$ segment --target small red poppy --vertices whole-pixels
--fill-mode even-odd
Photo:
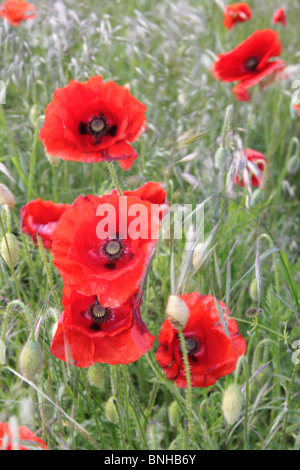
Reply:
[[[284,26],[286,26],[287,22],[287,20],[286,13],[284,8],[280,8],[274,12],[273,19],[273,21],[276,25],[276,23],[280,23]]]
[[[250,185],[256,187],[260,187],[262,183],[265,169],[268,164],[268,161],[265,156],[261,153],[257,151],[247,148],[246,153],[247,165],[242,174],[237,173],[235,179],[234,184],[239,184],[244,188],[247,184],[248,179]]]
[[[229,334],[229,338],[226,334],[220,319],[214,297],[210,295],[205,296],[195,293],[180,295],[181,299],[185,302],[189,310],[189,319],[183,331],[188,353],[191,376],[192,386],[197,387],[208,387],[214,384],[220,378],[235,371],[238,358],[246,352],[246,341],[238,332],[237,323],[228,316],[230,312],[223,302],[218,302],[223,311]],[[156,353],[156,358],[168,379],[174,381],[178,387],[186,388],[186,381],[185,372],[178,333],[167,318],[163,323],[159,336],[159,346]]]
[[[148,183],[135,191],[128,191],[121,196],[114,191],[110,194],[100,197],[89,195],[85,197],[79,196],[74,203],[61,217],[52,235],[52,246],[53,262],[62,276],[65,283],[85,295],[98,295],[100,303],[104,306],[117,307],[123,304],[138,288],[158,238],[159,234],[161,217],[159,211],[160,207],[164,208],[166,194],[159,183]]]
[[[217,79],[226,82],[239,81],[238,85],[233,89],[237,99],[248,100],[249,96],[247,90],[278,69],[284,67],[284,61],[280,60],[270,61],[270,59],[279,56],[281,52],[281,43],[277,33],[278,32],[268,29],[267,30],[257,31],[253,34],[237,47],[228,53],[220,54],[212,69],[213,76]]]
[[[235,3],[231,5],[226,6],[224,11],[223,22],[224,26],[230,30],[234,27],[236,23],[244,22],[249,20],[252,16],[251,8],[245,3],[241,2],[239,3]]]
[[[4,423],[0,422],[0,450],[36,450],[48,450],[48,448],[44,441],[38,438],[25,426],[18,426],[18,434],[16,437],[14,434],[9,423]],[[17,442],[17,449],[14,446],[15,442]]]
[[[39,136],[45,147],[46,152],[50,155],[65,160],[70,160],[86,162],[107,161],[118,160],[120,166],[125,170],[129,170],[138,155],[128,142],[134,142],[142,131],[146,120],[145,116],[146,106],[138,101],[125,86],[119,86],[112,81],[102,82],[102,76],[94,76],[84,83],[73,80],[65,87],[55,90],[52,102],[47,107],[45,113],[45,121]]]
[[[24,0],[7,0],[4,4],[0,5],[0,17],[6,18],[9,24],[15,26],[19,26],[20,22],[36,17],[36,9],[33,5],[28,3]]]
[[[38,246],[37,235],[40,235],[43,245],[46,249],[50,249],[52,242],[52,233],[64,211],[71,206],[67,204],[58,204],[51,201],[46,201],[41,199],[37,199],[30,202],[21,208],[21,228],[24,233],[30,236],[36,245]]]
[[[150,334],[140,315],[140,309],[136,295],[132,295],[124,304],[117,308],[103,307],[96,296],[85,296],[65,286],[63,293],[63,299],[64,311],[61,316],[51,346],[50,351],[55,357],[79,367],[89,367],[95,363],[122,364],[127,364],[137,360],[152,348],[155,337]]]
[[[299,117],[300,115],[300,103],[299,103],[295,105],[294,104],[294,108],[298,111]]]

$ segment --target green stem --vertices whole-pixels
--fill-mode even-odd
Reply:
[[[48,281],[52,291],[58,309],[60,309],[60,304],[59,299],[56,292],[53,281],[50,267],[49,266],[42,243],[40,236],[37,236],[38,244],[41,256],[46,270]]]
[[[36,161],[36,150],[38,139],[39,131],[39,127],[40,121],[45,117],[43,116],[39,116],[36,123],[32,153],[30,167],[28,183],[28,197],[27,195],[28,201],[29,201],[31,197],[32,187],[33,178],[34,174],[34,169]]]
[[[119,195],[121,195],[122,194],[118,181],[115,170],[113,164],[113,162],[107,162],[107,164],[112,180],[114,185],[117,190]]]
[[[186,380],[187,384],[186,395],[186,401],[187,413],[188,417],[187,424],[185,428],[184,450],[189,450],[189,437],[191,433],[192,429],[192,386],[189,361],[187,349],[184,335],[182,330],[178,330],[183,357],[184,363]]]

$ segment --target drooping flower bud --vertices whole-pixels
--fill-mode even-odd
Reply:
[[[254,278],[251,283],[249,289],[249,293],[251,298],[253,302],[256,302],[258,299],[258,291],[257,282],[256,278]]]
[[[98,363],[93,364],[88,370],[88,379],[91,385],[102,390],[104,389],[105,385],[105,375],[103,365],[102,365]]]
[[[287,172],[290,174],[296,174],[300,168],[300,156],[296,154],[289,159],[287,166]]]
[[[208,263],[209,257],[209,256],[205,249],[205,244],[203,243],[199,243],[196,247],[193,254],[192,262],[193,266],[196,271],[203,271],[206,267]]]
[[[183,300],[178,296],[174,295],[170,295],[168,301],[166,309],[167,318],[169,319],[175,329],[184,329],[187,323],[189,315],[189,310],[187,306]]]
[[[264,201],[265,199],[265,193],[261,189],[257,189],[254,191],[253,192],[251,200],[251,206],[254,206]]]
[[[228,149],[224,147],[218,147],[220,148],[216,151],[214,159],[216,168],[220,169],[224,167],[227,160],[230,155],[230,153]]]
[[[19,257],[19,242],[15,235],[6,232],[5,237],[2,238],[0,247],[0,251],[3,258],[7,265],[11,267],[11,268],[15,267],[18,263]]]
[[[6,205],[11,209],[13,209],[15,206],[15,200],[13,195],[9,189],[4,184],[0,184],[0,205]]]
[[[29,380],[33,381],[36,375],[41,368],[42,364],[42,352],[39,345],[36,341],[31,340],[26,343],[23,348],[20,355],[19,363],[23,376]]]
[[[231,384],[225,391],[223,396],[222,405],[223,412],[225,419],[229,425],[234,424],[238,419],[242,409],[243,403],[243,394],[239,385]]]
[[[107,401],[105,404],[105,414],[108,420],[115,424],[119,423],[118,422],[118,415],[117,410],[115,405],[116,399],[114,396],[111,396]]]
[[[170,425],[175,428],[177,428],[178,424],[179,424],[180,416],[178,404],[176,401],[173,401],[168,408],[168,414]]]

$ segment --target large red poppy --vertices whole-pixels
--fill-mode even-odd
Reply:
[[[179,296],[189,308],[189,318],[186,326],[183,331],[187,346],[192,383],[193,387],[208,387],[214,384],[221,377],[231,373],[235,370],[238,358],[246,352],[246,340],[239,334],[236,322],[228,316],[230,312],[223,302],[218,302],[226,319],[229,336],[227,336],[220,320],[214,297],[210,295],[205,296],[198,293],[192,293]],[[167,318],[163,324],[159,336],[159,346],[156,353],[156,358],[159,364],[164,370],[166,377],[170,380],[175,381],[178,387],[186,387],[186,380],[184,366],[178,333]]]
[[[223,18],[223,22],[224,26],[230,30],[234,27],[236,23],[244,22],[249,20],[252,16],[251,8],[246,3],[240,2],[239,3],[235,3],[231,5],[226,6],[224,12]]]
[[[276,23],[280,23],[284,26],[286,26],[287,22],[286,12],[284,8],[278,8],[274,13],[273,17],[273,21],[276,25]]]
[[[16,437],[14,434],[9,423],[4,423],[0,422],[0,450],[33,450],[37,449],[40,450],[48,450],[48,448],[44,441],[38,438],[25,426],[18,426],[18,434]],[[14,449],[13,440],[18,442],[18,449]]]
[[[7,0],[4,4],[0,5],[0,17],[6,18],[9,24],[15,26],[19,26],[20,22],[36,17],[36,9],[33,5],[28,3],[24,0]]]
[[[21,228],[24,233],[30,236],[36,245],[38,245],[37,240],[37,235],[40,235],[44,248],[50,249],[52,242],[52,233],[57,224],[58,221],[66,209],[70,207],[68,204],[60,204],[40,199],[36,199],[31,201],[21,208]]]
[[[103,307],[96,296],[85,296],[65,286],[63,293],[63,299],[64,311],[60,318],[57,329],[50,348],[51,353],[56,357],[79,367],[89,367],[95,363],[122,364],[127,364],[137,360],[152,348],[155,337],[150,334],[140,315],[139,302],[136,295],[132,295],[124,304],[117,308]]]
[[[117,307],[123,304],[135,291],[138,287],[142,278],[159,235],[160,225],[160,219],[159,208],[164,206],[166,194],[159,183],[148,183],[135,191],[128,191],[121,197],[114,191],[110,194],[99,197],[90,195],[85,197],[79,196],[74,203],[61,217],[52,235],[52,246],[53,262],[63,278],[64,283],[86,295],[98,295],[100,301],[103,306]]]
[[[212,70],[213,75],[216,79],[227,82],[239,81],[238,85],[233,90],[237,99],[244,100],[249,100],[248,89],[256,84],[279,68],[284,66],[284,60],[269,60],[280,55],[281,51],[281,43],[277,32],[267,29],[268,30],[257,31],[254,33],[242,43],[230,52],[218,55],[218,59],[214,64]]]
[[[112,81],[102,82],[102,76],[94,76],[84,83],[73,80],[65,87],[55,90],[52,102],[47,107],[45,113],[45,121],[40,133],[40,138],[44,145],[47,153],[52,156],[66,160],[83,161],[81,162],[111,161],[118,160],[120,166],[126,171],[130,168],[137,157],[137,153],[128,142],[134,142],[142,131],[146,120],[145,116],[146,106],[138,101],[129,91],[126,87],[119,86]]]
[[[262,183],[265,169],[268,164],[268,161],[265,156],[261,153],[252,149],[247,148],[245,154],[247,162],[247,166],[246,167],[241,174],[237,172],[234,183],[239,184],[244,187],[248,184],[255,187],[260,187]],[[247,175],[246,177],[245,172]]]

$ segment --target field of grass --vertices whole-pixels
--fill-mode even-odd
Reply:
[[[299,158],[300,118],[292,103],[295,81],[300,79],[299,1],[287,0],[288,25],[272,24],[273,12],[282,5],[280,1],[249,1],[253,14],[252,19],[229,30],[224,28],[221,2],[209,0],[138,0],[105,2],[97,0],[34,1],[39,16],[14,28],[0,18],[0,80],[6,84],[6,101],[0,108],[0,182],[8,186],[15,198],[15,210],[2,207],[1,239],[10,230],[19,240],[19,260],[13,269],[0,257],[0,334],[7,320],[0,371],[0,423],[15,419],[19,425],[26,425],[52,449],[161,450],[239,450],[300,449],[300,372],[299,368],[300,310],[300,215]],[[80,195],[108,193],[114,187],[105,163],[61,162],[51,165],[37,136],[55,89],[66,86],[72,78],[83,82],[95,74],[121,85],[129,84],[132,95],[147,106],[147,129],[133,145],[139,155],[129,172],[115,166],[121,190],[134,190],[149,181],[163,182],[169,204],[204,204],[204,238],[210,241],[209,259],[204,269],[195,272],[188,266],[189,254],[184,248],[186,240],[159,240],[144,286],[142,318],[156,339],[151,351],[129,365],[102,365],[105,382],[101,390],[90,383],[87,368],[78,368],[57,359],[50,352],[53,327],[61,312],[62,280],[51,260],[51,253],[35,246],[20,230],[20,210],[29,200],[39,198],[70,204]],[[164,319],[168,298],[179,278],[182,293],[193,292],[213,295],[227,304],[247,344],[247,351],[234,373],[221,378],[211,388],[192,388],[191,395],[168,380],[156,362],[157,337]],[[237,101],[232,92],[233,84],[214,80],[210,70],[218,54],[228,52],[257,30],[267,28],[278,30],[282,44],[281,58],[288,64],[288,76],[283,80],[276,80],[261,89],[258,85],[250,89],[252,100],[248,102]],[[233,184],[236,154],[246,147],[262,152],[269,162],[263,190]],[[23,378],[19,365],[19,355],[30,334],[27,316],[33,323],[36,338],[43,352],[43,366],[33,381]],[[244,396],[241,412],[233,426],[227,423],[222,412],[222,396],[231,383],[239,384]],[[227,147],[231,156],[226,167],[216,167],[215,154],[220,146]],[[113,395],[116,408],[107,410],[107,402]],[[249,307],[261,312],[254,318],[249,318]]]

